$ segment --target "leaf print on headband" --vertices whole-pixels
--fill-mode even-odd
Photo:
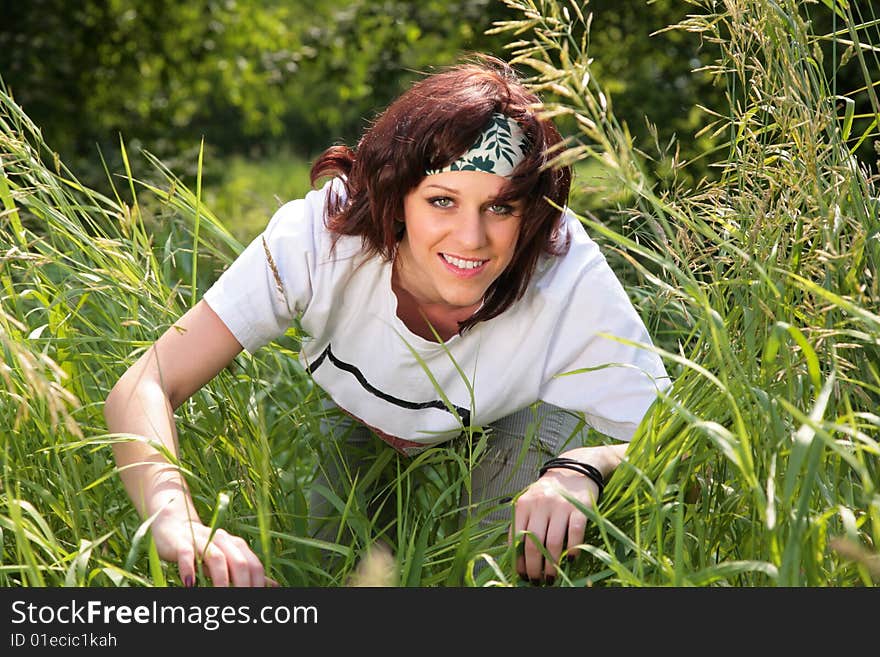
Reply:
[[[485,128],[481,132],[468,151],[443,168],[426,170],[425,175],[432,175],[449,171],[483,171],[508,178],[518,164],[523,160],[529,149],[529,141],[521,127],[515,120],[504,114],[496,112],[491,117]]]

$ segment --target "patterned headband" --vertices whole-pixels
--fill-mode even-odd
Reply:
[[[443,168],[426,170],[425,175],[431,175],[452,171],[481,171],[495,174],[504,177],[509,177],[518,164],[524,159],[529,147],[528,140],[520,125],[514,119],[496,111],[468,151]]]

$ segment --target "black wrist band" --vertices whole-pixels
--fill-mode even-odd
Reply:
[[[568,469],[580,473],[592,480],[598,486],[598,493],[596,503],[597,505],[601,499],[605,485],[604,479],[600,471],[592,465],[572,459],[564,457],[556,457],[545,462],[539,470],[539,476],[543,476],[549,469],[556,468]]]

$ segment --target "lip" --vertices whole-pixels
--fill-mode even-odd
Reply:
[[[482,265],[469,269],[460,268],[447,261],[444,257],[442,253],[438,253],[438,257],[441,262],[446,268],[448,270],[458,277],[465,279],[477,276],[485,270],[490,260],[484,260]],[[474,259],[462,258],[453,254],[448,254],[451,256],[463,260],[474,261]]]

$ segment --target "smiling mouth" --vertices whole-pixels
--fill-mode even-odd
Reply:
[[[474,270],[483,266],[489,260],[472,260],[464,259],[444,253],[439,254],[443,260],[448,264],[459,269],[466,270]]]

